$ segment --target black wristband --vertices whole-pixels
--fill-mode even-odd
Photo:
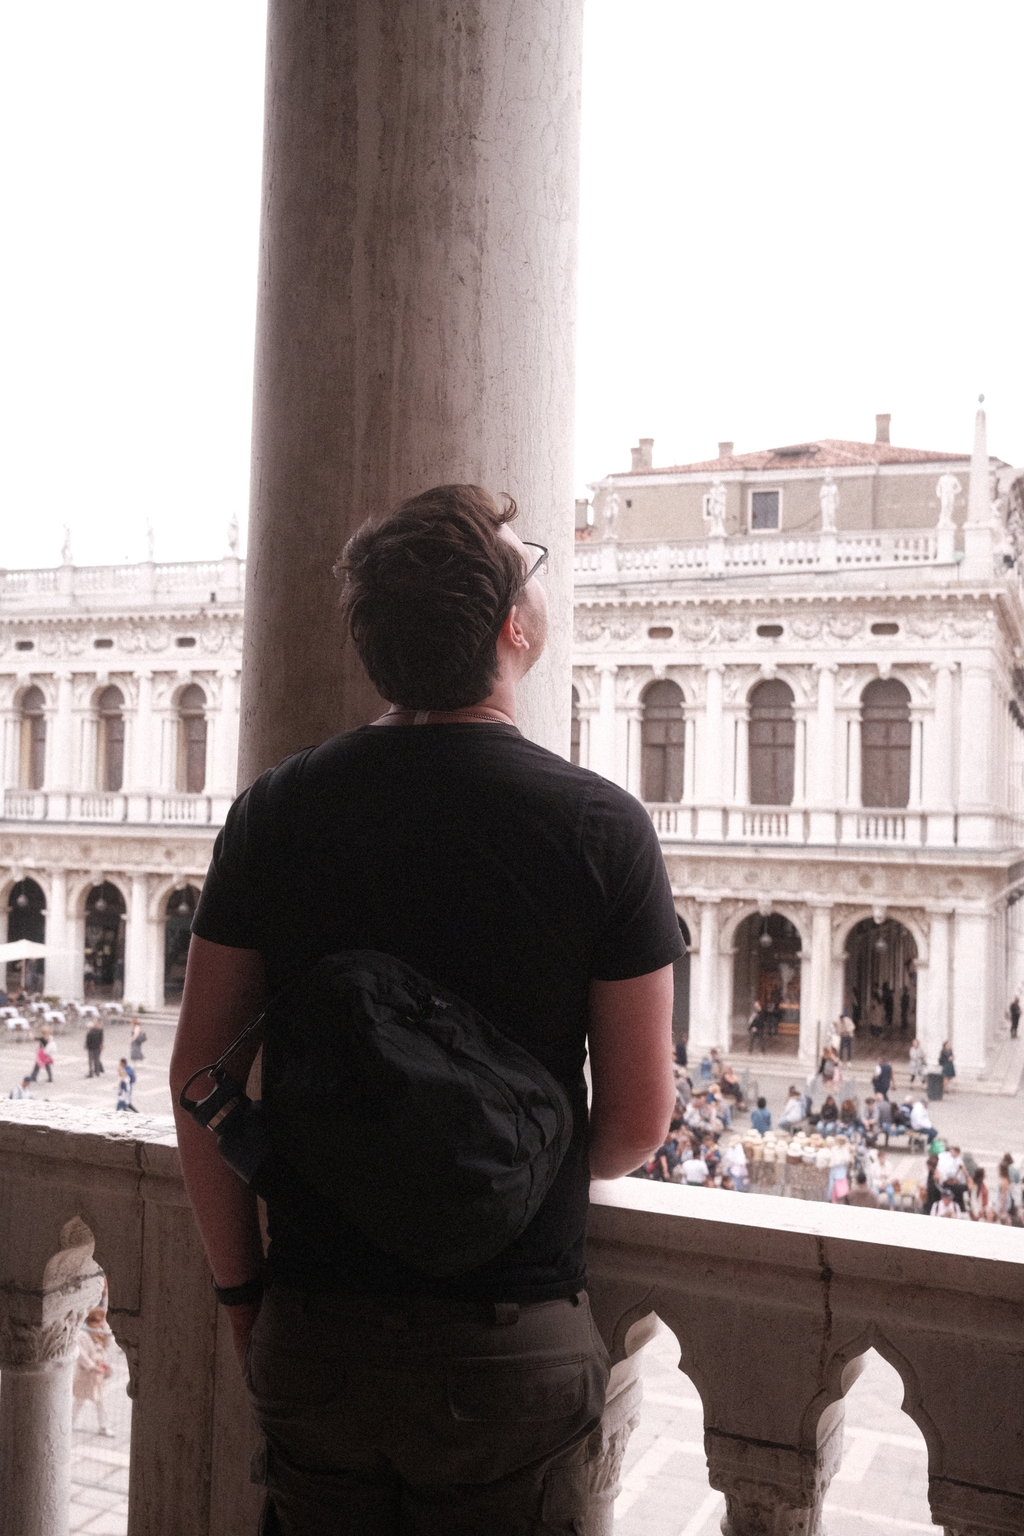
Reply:
[[[265,1287],[264,1277],[262,1273],[241,1285],[232,1287],[219,1287],[211,1276],[211,1285],[219,1304],[227,1306],[258,1305],[262,1299]]]

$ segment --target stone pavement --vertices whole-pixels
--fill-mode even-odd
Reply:
[[[74,1430],[71,1473],[72,1492],[69,1529],[73,1536],[128,1536],[128,1488],[131,1428],[131,1401],[127,1395],[128,1369],[124,1354],[112,1343],[108,1350],[113,1371],[105,1389],[104,1402],[108,1426],[113,1433],[110,1439],[96,1433],[95,1409],[91,1403],[83,1404]]]

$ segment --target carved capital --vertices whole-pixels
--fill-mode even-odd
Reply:
[[[783,1446],[773,1446],[725,1435],[709,1430],[705,1435],[710,1485],[726,1495],[726,1515],[722,1523],[723,1536],[819,1536],[821,1507],[832,1477],[840,1465],[842,1453],[842,1418],[815,1452]]]

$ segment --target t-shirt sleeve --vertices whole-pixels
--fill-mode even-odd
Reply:
[[[259,913],[259,839],[257,830],[260,780],[236,798],[215,841],[212,859],[192,923],[192,932],[211,942],[231,947],[259,949],[262,929]]]
[[[685,951],[663,855],[653,824],[643,806],[631,795],[602,780],[589,805],[584,826],[583,853],[601,905],[591,971],[593,980],[625,980],[658,970],[681,956]]]

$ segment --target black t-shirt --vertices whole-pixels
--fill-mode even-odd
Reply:
[[[546,1065],[568,1092],[575,1116],[573,1140],[546,1201],[523,1234],[493,1261],[449,1282],[430,1281],[388,1256],[311,1192],[268,1199],[271,1273],[293,1284],[361,1292],[446,1295],[522,1301],[569,1295],[584,1284],[584,1242],[589,1180],[584,1066],[589,981],[633,978],[664,967],[683,951],[663,858],[650,819],[635,798],[595,774],[570,765],[503,724],[460,724],[361,728],[288,758],[257,780],[233,805],[218,840],[192,930],[213,943],[261,951],[272,991],[303,974],[322,956],[346,949],[375,949],[395,956],[466,1000]],[[391,1146],[385,1177],[416,1182],[417,1146]]]

